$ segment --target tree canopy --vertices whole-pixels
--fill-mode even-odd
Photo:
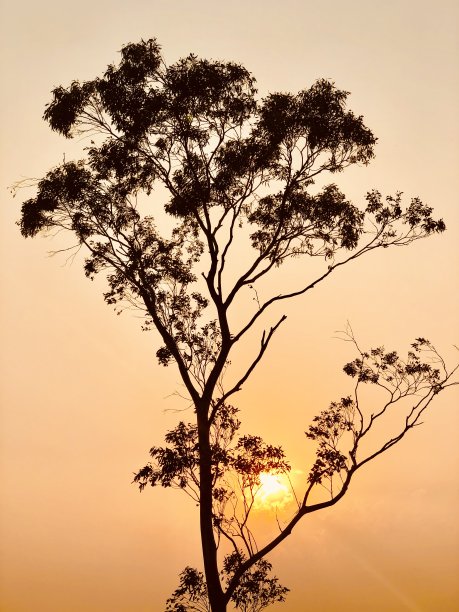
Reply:
[[[89,139],[83,160],[63,162],[37,183],[36,195],[23,203],[20,229],[26,238],[51,230],[68,230],[74,237],[76,249],[84,248],[87,254],[84,267],[89,279],[104,271],[108,282],[105,300],[121,309],[128,303],[144,312],[144,328],[158,331],[160,339],[156,357],[163,366],[176,363],[194,410],[194,422],[182,422],[166,435],[166,446],[151,448],[151,461],[134,477],[142,490],[147,484],[184,489],[199,505],[204,574],[188,566],[181,575],[180,585],[167,604],[169,610],[225,610],[230,600],[239,610],[258,610],[285,598],[287,589],[268,576],[271,566],[264,557],[287,536],[303,516],[338,502],[346,492],[351,479],[359,468],[401,440],[413,428],[439,391],[451,384],[452,373],[430,342],[420,337],[413,344],[406,360],[383,347],[363,352],[349,331],[360,357],[345,366],[345,372],[357,381],[353,393],[334,402],[315,419],[305,436],[317,443],[317,455],[292,518],[273,540],[259,547],[248,523],[264,472],[288,474],[289,466],[281,447],[266,444],[258,435],[240,435],[238,411],[228,400],[242,387],[264,355],[272,338],[287,316],[269,323],[270,309],[276,303],[304,294],[344,265],[377,249],[406,245],[445,229],[445,223],[432,217],[433,210],[416,197],[404,204],[401,192],[384,197],[378,190],[369,191],[362,207],[351,203],[334,182],[325,184],[325,177],[338,174],[353,164],[367,165],[373,157],[376,138],[361,118],[347,108],[349,94],[323,78],[297,94],[273,93],[259,100],[253,76],[240,64],[200,59],[193,54],[167,67],[156,39],[123,46],[119,65],[110,65],[101,77],[56,88],[43,116],[51,128],[67,138],[84,135]],[[296,289],[281,293],[268,284],[259,295],[256,287],[275,269],[296,257],[323,259],[322,271],[316,276],[306,267]],[[381,446],[363,455],[359,445],[370,429],[396,405],[412,398],[401,429]],[[232,350],[260,322],[265,326],[258,349],[228,385]],[[378,386],[389,395],[382,407],[367,416],[359,400],[359,388],[366,383]],[[234,324],[232,316],[253,290],[257,300],[241,325]],[[325,484],[327,493],[323,501],[311,501],[314,490]],[[162,231],[158,220],[166,215],[173,229]],[[237,269],[233,266],[242,247],[244,256]]]

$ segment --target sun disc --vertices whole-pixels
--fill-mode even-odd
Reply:
[[[268,473],[262,473],[260,476],[260,480],[261,486],[266,495],[273,495],[285,490],[286,488],[284,484],[280,481],[279,476],[274,474]]]
[[[284,506],[291,501],[292,496],[287,483],[283,481],[282,475],[269,473],[260,473],[260,486],[256,496],[256,507],[260,509],[270,509],[279,508]]]

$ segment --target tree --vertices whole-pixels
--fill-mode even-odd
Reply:
[[[432,218],[432,209],[414,197],[404,208],[401,193],[385,197],[375,190],[368,193],[363,211],[350,202],[334,183],[318,187],[315,182],[330,173],[335,174],[354,164],[368,164],[374,154],[375,136],[346,106],[348,94],[324,79],[297,94],[275,93],[257,101],[254,77],[239,64],[203,60],[191,55],[167,67],[155,39],[124,46],[118,66],[110,65],[101,78],[56,88],[43,116],[54,130],[68,138],[83,134],[91,138],[84,160],[61,163],[37,183],[36,195],[23,203],[20,228],[26,238],[51,230],[67,230],[75,237],[74,249],[86,248],[85,273],[90,278],[105,271],[109,286],[104,299],[121,311],[126,303],[144,312],[144,329],[157,331],[162,343],[156,352],[160,365],[176,364],[194,410],[193,423],[181,422],[166,435],[166,446],[151,448],[151,461],[134,476],[142,490],[147,484],[181,488],[198,503],[204,574],[189,566],[182,572],[179,586],[167,604],[167,610],[226,610],[230,602],[239,610],[259,610],[284,599],[287,591],[270,573],[271,565],[264,557],[288,536],[301,517],[337,503],[346,493],[353,476],[364,465],[399,442],[416,425],[439,391],[456,383],[442,358],[425,338],[415,340],[406,360],[382,347],[368,351],[361,350],[349,328],[346,338],[354,343],[359,356],[344,369],[355,381],[353,393],[335,402],[317,416],[305,435],[317,444],[316,459],[292,517],[272,540],[258,547],[250,521],[265,473],[288,475],[289,466],[281,447],[267,444],[257,435],[239,435],[238,409],[229,402],[256,369],[286,316],[267,322],[274,305],[305,294],[343,266],[377,249],[406,245],[445,229],[444,221]],[[266,281],[278,267],[297,256],[324,261],[321,273],[301,282],[296,290],[277,294]],[[369,434],[396,405],[404,407],[404,416],[398,431],[381,444],[368,449]],[[236,346],[263,324],[259,347],[239,375],[232,374],[230,358]],[[159,185],[169,194],[160,212],[172,223],[172,230],[159,231],[149,207],[152,193]],[[370,384],[383,393],[381,407],[366,414],[361,388]],[[239,327],[232,321],[235,309],[250,302],[254,307]]]

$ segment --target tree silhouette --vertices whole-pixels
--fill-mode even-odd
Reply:
[[[127,303],[144,312],[144,328],[158,331],[162,343],[157,352],[159,364],[177,366],[194,410],[193,423],[181,422],[166,435],[166,446],[151,448],[151,461],[134,476],[142,490],[147,484],[181,488],[199,504],[204,574],[187,566],[180,576],[180,584],[167,603],[167,610],[226,610],[230,601],[238,610],[257,611],[285,598],[287,589],[270,576],[271,565],[264,557],[284,539],[303,516],[334,504],[344,496],[355,473],[364,465],[399,442],[416,425],[438,392],[454,383],[444,361],[428,341],[419,337],[413,344],[406,360],[381,348],[362,352],[349,328],[346,338],[354,343],[359,357],[345,366],[345,372],[356,380],[352,394],[333,403],[316,418],[305,435],[317,444],[316,459],[292,517],[272,540],[259,546],[254,535],[251,519],[264,473],[287,475],[290,469],[281,447],[267,444],[258,436],[239,434],[238,410],[228,402],[241,388],[262,359],[274,335],[286,317],[267,322],[273,305],[304,294],[345,265],[377,249],[406,245],[446,228],[442,220],[432,218],[432,209],[415,197],[404,207],[401,193],[384,197],[376,189],[368,193],[363,210],[351,203],[334,183],[317,188],[316,177],[339,173],[352,164],[369,164],[377,138],[346,106],[348,93],[321,79],[299,94],[276,93],[258,101],[253,76],[239,64],[198,59],[193,54],[167,67],[155,39],[123,46],[119,65],[110,65],[100,78],[56,88],[43,116],[54,130],[68,138],[83,134],[91,138],[84,160],[66,162],[48,172],[37,184],[36,196],[23,202],[20,228],[26,238],[48,230],[67,230],[76,238],[74,249],[86,248],[85,273],[90,278],[104,271],[109,284],[104,300],[121,310]],[[275,269],[300,256],[324,260],[322,271],[288,292],[278,293],[265,281]],[[394,435],[371,450],[361,442],[395,406],[403,405],[404,420]],[[232,350],[260,323],[264,325],[258,348],[237,376],[230,374]],[[386,394],[379,408],[366,413],[361,396],[362,385],[372,385]],[[159,230],[152,215],[170,220],[171,230]],[[234,311],[246,312],[252,307],[242,324],[234,324]]]

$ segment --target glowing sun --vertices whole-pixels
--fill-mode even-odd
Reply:
[[[256,497],[255,506],[259,509],[277,509],[283,507],[292,500],[292,494],[286,480],[282,475],[269,473],[260,473],[260,486],[257,492]]]

